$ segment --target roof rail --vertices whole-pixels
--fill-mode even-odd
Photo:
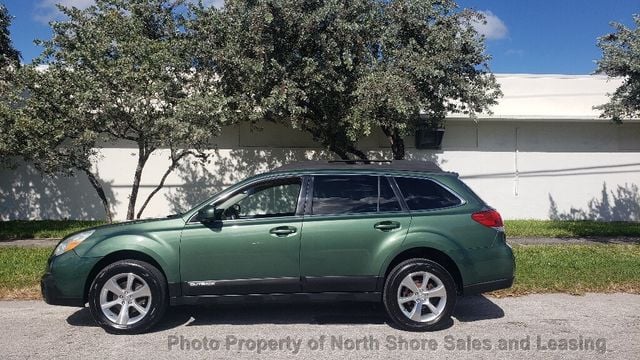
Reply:
[[[329,160],[328,163],[338,163],[355,164],[360,163],[364,164],[379,163],[392,163],[392,160],[376,160],[358,159],[355,159],[351,160]]]
[[[374,170],[388,170],[409,171],[439,173],[445,173],[434,161],[406,160],[347,160],[313,161],[308,160],[289,163],[272,170],[273,172],[280,171],[305,170],[327,170],[334,169],[338,170],[345,169]]]

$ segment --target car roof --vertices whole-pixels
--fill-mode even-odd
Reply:
[[[423,172],[448,174],[448,172],[443,171],[434,161],[404,160],[331,160],[329,161],[302,161],[290,163],[274,169],[271,172],[318,170],[362,170],[386,172],[389,171],[400,171]]]

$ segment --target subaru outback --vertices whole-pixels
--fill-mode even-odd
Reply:
[[[53,251],[41,282],[42,295],[48,304],[84,307],[87,302],[92,318],[109,333],[128,334],[145,332],[155,325],[171,305],[251,301],[257,299],[342,301],[349,300],[382,302],[390,319],[399,329],[421,331],[441,328],[452,315],[457,296],[473,294],[510,287],[514,277],[514,260],[510,246],[506,242],[501,215],[483,201],[453,173],[443,171],[435,163],[412,161],[375,162],[314,162],[294,163],[244,180],[213,196],[187,212],[160,219],[126,222],[87,229],[64,238]]]

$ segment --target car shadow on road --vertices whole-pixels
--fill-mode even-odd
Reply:
[[[169,308],[164,318],[152,331],[156,332],[171,329],[181,326],[230,325],[274,324],[314,324],[318,325],[335,324],[357,325],[362,324],[387,324],[394,327],[386,315],[384,307],[381,303],[361,302],[318,302],[268,303],[247,303],[189,306],[177,306]],[[489,299],[483,296],[479,295],[459,298],[453,315],[459,322],[467,322],[500,318],[504,316],[503,310]],[[91,317],[88,308],[83,308],[70,315],[66,320],[71,326],[97,326]],[[453,325],[453,320],[444,325],[446,329]]]
[[[456,319],[461,322],[471,322],[483,320],[498,319],[504,317],[504,311],[496,304],[488,298],[483,295],[476,295],[472,296],[468,296],[459,298],[453,316]]]

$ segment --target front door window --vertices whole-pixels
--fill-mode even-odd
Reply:
[[[265,183],[241,191],[224,200],[216,207],[221,210],[221,220],[264,218],[288,216],[293,216],[296,212],[301,186],[301,181],[297,178]]]

